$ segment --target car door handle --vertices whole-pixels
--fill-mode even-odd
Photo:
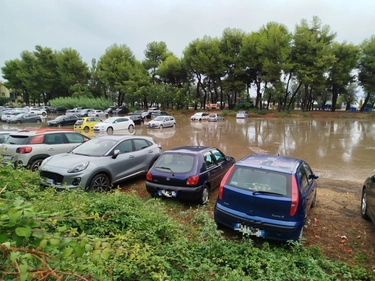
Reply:
[[[136,157],[134,155],[130,155],[129,158],[132,159]]]

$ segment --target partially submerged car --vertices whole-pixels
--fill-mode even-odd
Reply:
[[[375,175],[368,177],[365,181],[362,188],[361,207],[361,214],[364,219],[369,220],[375,225]]]

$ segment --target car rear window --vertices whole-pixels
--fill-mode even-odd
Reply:
[[[279,194],[290,197],[290,175],[269,171],[254,169],[247,167],[235,166],[226,184],[232,186],[251,191],[270,192]]]
[[[175,173],[186,173],[192,170],[194,163],[194,157],[193,155],[183,154],[178,153],[176,154],[170,153],[166,153],[161,155],[161,156],[157,161],[154,168],[159,171],[163,171],[170,170],[174,172]]]
[[[6,141],[5,143],[8,144],[15,144],[20,145],[27,144],[29,140],[29,136],[24,136],[24,135],[22,136],[10,135]]]

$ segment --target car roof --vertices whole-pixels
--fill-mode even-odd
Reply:
[[[99,136],[94,139],[106,139],[118,141],[128,139],[136,139],[143,138],[149,140],[153,140],[153,138],[149,136],[144,136],[130,135],[116,134],[112,134],[114,135],[109,135]]]
[[[208,150],[212,149],[216,149],[215,147],[205,146],[179,146],[181,147],[177,147],[164,151],[167,152],[173,152],[190,153],[199,153]]]
[[[235,165],[238,166],[249,166],[255,168],[261,169],[278,172],[288,173],[292,173],[299,165],[302,161],[301,159],[284,156],[267,154],[253,154],[246,156],[239,160]]]
[[[27,129],[21,130],[14,132],[11,133],[11,135],[24,135],[26,136],[31,135],[46,134],[56,132],[76,132],[72,129],[55,129],[44,128],[40,129]]]

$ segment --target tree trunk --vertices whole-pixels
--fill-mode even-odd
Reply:
[[[335,106],[337,101],[338,95],[338,89],[337,85],[334,84],[332,88],[332,102],[331,111],[334,112],[335,112]]]

